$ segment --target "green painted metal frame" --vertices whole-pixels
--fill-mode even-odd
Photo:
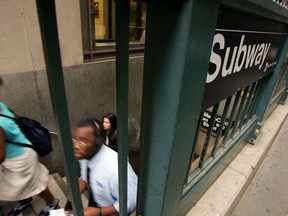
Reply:
[[[253,103],[252,108],[254,112],[252,110],[251,116],[252,120],[249,120],[245,126],[243,126],[247,128],[240,131],[239,130],[240,136],[234,137],[237,139],[231,140],[226,144],[226,148],[232,146],[230,150],[223,156],[217,158],[221,159],[215,163],[210,164],[207,160],[208,166],[209,167],[205,167],[206,171],[202,175],[195,179],[194,184],[190,189],[186,189],[184,193],[185,195],[181,201],[179,215],[182,215],[188,211],[194,204],[201,195],[205,192],[205,188],[208,189],[209,187],[221,172],[232,159],[234,154],[235,156],[245,144],[244,140],[249,138],[249,133],[254,132],[258,120],[257,113],[255,116],[255,111],[259,112],[258,107],[253,108]],[[272,1],[265,1],[263,5],[260,6],[260,1],[215,1],[221,3],[223,5],[235,8],[236,10],[240,10],[263,16],[269,18],[273,17],[275,19],[287,22],[287,10],[284,19],[283,18],[282,14],[275,14],[271,16],[271,10],[266,11],[268,5],[274,4]],[[255,101],[255,105],[261,106],[261,103],[265,104],[264,109],[266,110],[269,101],[264,101],[258,94],[263,91],[263,85],[267,86],[267,83],[260,82],[256,93],[257,93],[256,97],[261,100]],[[251,6],[253,3],[255,7],[255,2],[257,3],[257,9],[253,11]],[[269,93],[264,93],[267,97],[271,96],[271,88]],[[272,5],[279,9],[279,5]],[[277,79],[275,80],[270,82],[275,84]],[[280,61],[278,65],[283,65]],[[213,158],[209,161],[213,162]],[[193,185],[192,181],[189,185]],[[231,143],[235,143],[232,145]]]
[[[205,178],[201,178],[196,185],[182,197],[184,185],[191,155],[193,151],[197,128],[205,86],[206,72],[208,68],[211,48],[220,4],[249,12],[265,17],[271,16],[271,5],[275,12],[272,16],[275,20],[281,20],[288,24],[287,16],[282,9],[269,0],[261,1],[252,0],[242,1],[229,1],[187,0],[163,5],[164,1],[148,2],[148,7],[145,59],[142,118],[141,145],[140,154],[141,158],[138,193],[137,215],[180,215],[188,210],[195,200],[215,179],[225,167],[221,163],[232,158],[244,145],[235,145],[218,161],[206,168]],[[57,29],[54,0],[37,0],[38,11],[43,41],[49,87],[60,136],[60,141],[63,145],[63,153],[65,162],[73,155],[61,60]],[[128,83],[129,71],[128,51],[129,27],[129,1],[118,1],[117,6],[117,52],[116,64],[117,88],[117,113],[120,124],[119,148],[120,208],[121,215],[126,215],[127,211],[126,201],[127,197],[127,155]],[[70,161],[69,166],[65,163],[68,181],[77,215],[83,215],[76,173],[76,163]],[[267,96],[259,102],[258,106],[268,104],[267,99],[274,87],[270,87],[263,93]],[[268,84],[273,85],[277,79],[277,69]],[[255,119],[247,125],[247,130],[251,132]],[[279,62],[283,61],[284,53],[288,48],[287,41]],[[237,143],[248,135],[242,131],[242,137],[237,138]],[[266,113],[257,108],[258,115]]]
[[[226,99],[225,105],[221,119],[220,125],[215,139],[214,145],[212,151],[211,156],[214,157],[217,149],[218,144],[220,137],[220,136],[222,133],[225,121],[226,121],[226,117],[231,103],[232,97],[233,96],[231,96]]]
[[[186,183],[184,184],[184,188],[188,183],[189,185],[189,183],[192,179],[191,177],[194,171],[189,168],[192,166],[193,160],[195,153],[196,145],[193,145],[192,152],[190,159],[189,167],[186,177]],[[194,143],[198,143],[199,135],[201,130],[201,126],[202,122],[200,121],[199,120],[199,119],[203,119],[204,113],[205,112],[201,112],[198,118],[198,122],[197,129],[195,136]]]
[[[243,111],[244,106],[246,99],[247,94],[249,89],[249,86],[247,86],[244,91],[242,96],[240,104],[238,108],[236,117],[234,123],[234,127],[232,128],[231,137],[235,138],[236,132],[238,129],[238,125],[241,115]]]
[[[128,144],[128,100],[129,78],[129,16],[130,4],[129,0],[123,0],[121,1],[116,1],[116,77],[117,119],[118,117],[117,126],[118,155],[118,163],[119,183],[120,211],[120,215],[127,215],[127,166]]]
[[[203,178],[198,178],[201,179],[198,183],[191,189],[189,193],[184,196],[181,202],[179,214],[180,215],[187,212],[187,211],[193,204],[198,199],[194,197],[197,196],[205,191],[205,188],[208,188],[207,184],[208,185],[212,184],[213,180],[217,178],[217,173],[220,174],[221,170],[222,170],[226,167],[221,165],[222,161],[230,161],[233,159],[230,157],[238,153],[244,145],[243,145],[243,140],[247,139],[249,136],[249,131],[250,133],[255,130],[254,129],[256,124],[258,118],[257,117],[253,120],[248,122],[248,125],[246,125],[247,129],[245,129],[239,132],[240,136],[236,138],[239,141],[233,140],[229,140],[231,141],[225,146],[231,146],[230,142],[239,142],[242,143],[242,145],[236,144],[228,151],[224,157],[219,160],[216,164],[210,165],[212,169],[207,168],[208,171]],[[236,7],[236,9],[240,10],[239,9],[247,11],[252,11],[250,7],[245,5],[244,10],[243,7],[241,7],[237,8],[237,6]],[[265,16],[262,9],[258,10],[257,11],[258,15],[261,14],[261,16]],[[240,5],[243,6],[238,1],[236,5],[240,6]],[[273,2],[265,2],[269,5]],[[230,6],[235,6],[234,4],[227,4]],[[279,15],[278,13],[274,18]],[[283,21],[282,16],[280,19]],[[212,172],[214,176],[211,176]],[[201,185],[205,183],[207,185]],[[255,15],[255,11],[253,10],[253,11]],[[232,132],[235,133],[235,130]],[[222,3],[225,1],[221,1]],[[286,16],[287,18],[287,14],[286,12]],[[262,86],[261,84],[259,88]],[[224,2],[227,3],[227,1]],[[281,63],[278,64],[281,65]],[[269,18],[271,17],[270,15]]]
[[[247,120],[247,115],[248,117],[247,113],[250,106],[252,102],[253,93],[256,87],[256,82],[255,82],[250,86],[249,90],[249,94],[245,107],[243,113],[245,114],[242,117],[242,118],[239,124],[239,125],[240,130],[243,125],[245,121],[246,118]]]
[[[206,75],[208,68],[211,48],[218,14],[218,5],[204,1],[182,1],[172,3],[174,4],[147,3],[147,25],[145,55],[142,115],[142,130],[140,148],[140,169],[138,195],[137,215],[176,215],[182,194],[182,190],[184,185],[195,138],[205,85]],[[209,13],[209,20],[205,19]],[[168,17],[167,14],[174,14]]]
[[[75,161],[71,161],[71,157],[74,158],[71,142],[71,137],[65,91],[60,51],[55,8],[55,4],[54,0],[37,0],[38,11],[43,43],[50,93],[52,99],[53,109],[56,117],[59,134],[60,143],[63,143],[63,147],[62,151],[64,158],[69,187],[72,195],[72,199],[76,215],[83,215],[82,202],[81,203],[78,182],[78,178],[76,174],[77,166]],[[116,59],[117,93],[117,113],[119,121],[118,129],[119,133],[118,137],[119,149],[118,147],[119,155],[119,186],[120,206],[120,215],[127,215],[127,155],[128,149],[127,145],[128,141],[128,91],[129,67],[128,63],[129,33],[129,1],[123,2],[117,4],[117,38],[119,38],[116,43],[117,55]],[[67,162],[67,161],[69,161],[69,167]]]
[[[284,104],[286,102],[288,95],[288,90],[286,89],[282,94],[280,97],[279,102],[280,104]]]
[[[260,130],[265,120],[265,115],[269,107],[269,103],[273,93],[274,89],[277,85],[277,81],[280,77],[282,64],[285,62],[285,58],[288,51],[288,36],[287,38],[281,52],[281,54],[276,67],[275,72],[265,79],[265,83],[263,85],[266,87],[263,87],[260,93],[260,97],[258,98],[261,98],[258,102],[255,108],[256,110],[256,114],[259,118],[259,120],[258,124],[260,128],[259,128]],[[256,139],[255,136],[254,139]]]
[[[211,1],[219,3],[220,5],[229,7],[238,10],[263,17],[284,23],[288,24],[288,18],[287,9],[284,8],[280,6],[271,0],[211,0]]]
[[[257,82],[254,93],[254,98],[258,99],[257,98],[259,97],[260,92],[263,87],[265,81],[263,80],[265,79],[262,79],[258,81]],[[253,115],[255,115],[255,111],[257,103],[257,101],[258,100],[253,100],[251,104],[251,107],[248,112],[248,119],[252,118]]]
[[[213,105],[213,109],[211,117],[211,121],[209,129],[207,131],[205,139],[203,146],[199,163],[199,168],[202,169],[204,164],[205,158],[208,148],[211,137],[213,130],[213,126],[214,128],[215,121],[219,107],[219,103],[214,106]]]
[[[265,115],[268,116],[271,114],[271,113],[279,103],[282,104],[284,104],[287,98],[288,88],[288,58],[286,58],[285,62],[282,66],[281,71],[281,75],[280,73],[279,78],[273,92],[272,98],[271,98],[268,110]],[[288,54],[285,56],[288,57]]]
[[[253,130],[256,119],[253,119],[246,127],[245,132],[240,132],[241,136],[237,137],[233,142],[233,145],[229,143],[227,145],[227,151],[223,151],[218,154],[212,159],[211,159],[209,164],[203,169],[201,175],[197,176],[197,178],[190,182],[188,186],[184,188],[183,195],[180,202],[178,209],[177,215],[181,216],[186,214],[209,188],[213,183],[225,169],[227,166],[236,156],[246,144],[244,140],[249,137],[249,133]]]
[[[73,147],[71,139],[71,135],[67,104],[63,74],[58,35],[56,12],[54,0],[37,0],[37,7],[41,32],[47,74],[50,93],[54,113],[56,120],[59,141],[61,144],[62,155],[64,156],[64,162],[67,179],[72,201],[75,211],[75,215],[79,216],[83,215],[83,211],[81,198],[79,190],[79,185],[78,181],[76,160],[70,160],[74,158]]]
[[[238,103],[239,103],[240,98],[241,94],[241,91],[238,91],[236,95],[235,99],[233,103],[233,105],[230,115],[229,119],[230,118],[229,122],[226,128],[223,140],[223,145],[226,145],[226,142],[229,138],[229,133],[232,126],[234,116],[236,112]],[[235,125],[235,122],[234,123]]]

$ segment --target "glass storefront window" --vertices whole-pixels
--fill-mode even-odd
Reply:
[[[115,22],[116,13],[115,15],[116,8],[114,0],[90,0],[91,6],[90,12],[91,10],[91,21],[90,26],[92,34],[92,38],[91,38],[93,46],[93,50],[97,50],[97,47],[103,47],[108,46],[115,45],[116,35],[116,26]],[[134,1],[130,1],[130,43],[133,44],[137,43],[137,44],[145,42],[146,17],[146,4]]]
[[[146,22],[146,3],[132,2],[130,4],[130,42],[145,42],[145,38]]]

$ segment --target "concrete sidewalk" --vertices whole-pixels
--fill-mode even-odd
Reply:
[[[233,213],[232,216],[253,216],[257,215],[266,216],[288,216],[288,189],[287,185],[288,173],[288,141],[288,118],[285,122],[281,128],[279,133],[268,152],[248,188],[241,199]]]
[[[208,190],[188,213],[186,216],[227,216],[231,215],[236,206],[249,185],[254,176],[266,155],[269,149],[286,119],[288,112],[288,102],[284,105],[279,105],[265,122],[262,130],[262,134],[254,145],[247,144]]]

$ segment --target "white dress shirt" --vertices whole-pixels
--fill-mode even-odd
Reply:
[[[90,179],[90,187],[92,191],[95,202],[101,207],[106,207],[114,204],[115,209],[119,212],[119,204],[118,181],[118,153],[103,144],[98,152],[89,160],[80,160],[81,178],[87,183],[87,165],[90,170],[89,181]],[[135,210],[136,206],[137,192],[137,177],[135,173],[129,163],[127,164],[127,171],[128,175],[127,182],[127,208],[128,214]]]

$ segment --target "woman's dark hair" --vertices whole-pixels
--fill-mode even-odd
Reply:
[[[0,76],[0,86],[4,84],[4,82],[2,78]]]
[[[103,129],[102,124],[98,119],[91,118],[87,118],[79,122],[76,126],[78,128],[86,127],[90,127],[92,128],[94,132],[94,136],[96,140],[96,144],[98,145],[102,145],[104,142],[105,138],[105,134]]]
[[[103,124],[104,118],[107,118],[109,120],[111,129],[109,131],[105,131],[109,141],[109,146],[116,151],[117,151],[117,119],[116,115],[112,113],[107,113],[109,114],[105,114],[102,118],[102,122]]]

